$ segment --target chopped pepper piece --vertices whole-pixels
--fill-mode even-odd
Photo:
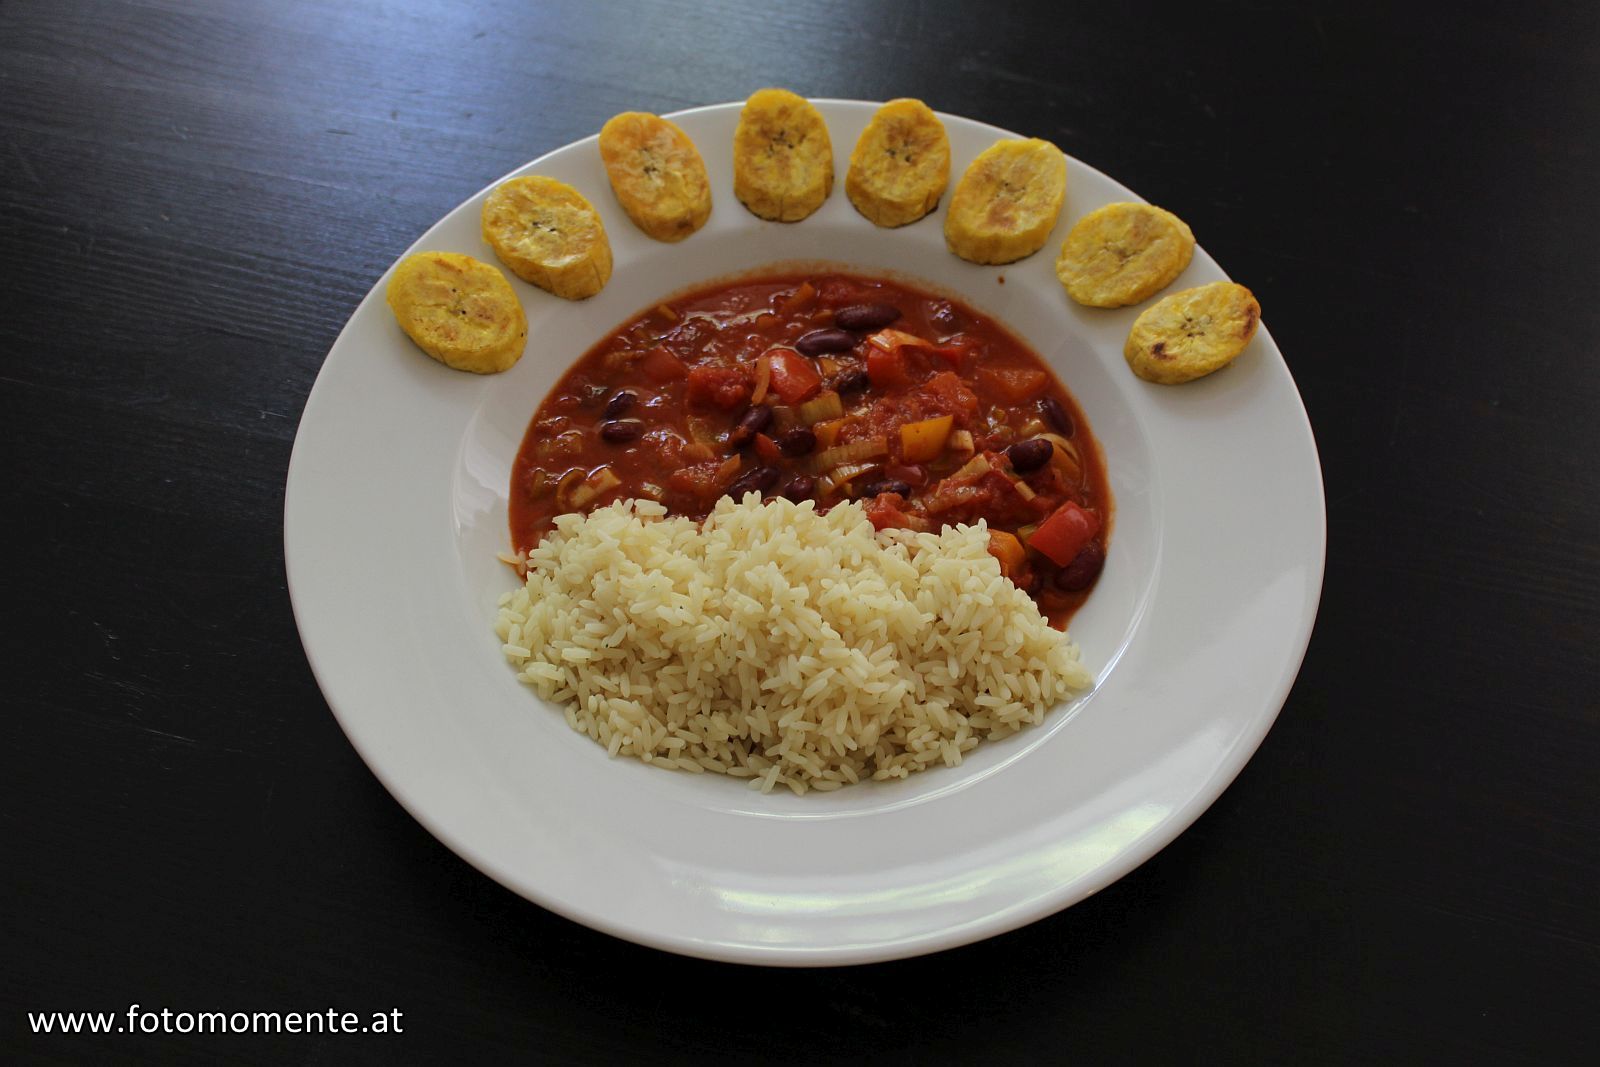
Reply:
[[[900,428],[902,460],[907,463],[917,463],[930,462],[940,456],[950,435],[954,421],[952,416],[944,415],[934,418],[903,424]]]
[[[1042,522],[1029,540],[1028,546],[1040,552],[1059,566],[1066,566],[1100,532],[1101,522],[1098,515],[1068,500],[1048,518]]]
[[[1020,574],[1026,563],[1025,549],[1017,537],[1010,533],[998,530],[990,530],[988,551],[999,561],[1003,575],[1008,578],[1013,578]]]
[[[770,363],[770,389],[786,404],[795,404],[805,401],[817,393],[821,386],[821,377],[808,359],[793,350],[784,348],[774,348],[767,353]]]

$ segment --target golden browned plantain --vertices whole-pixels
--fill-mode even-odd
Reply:
[[[1065,194],[1066,176],[1065,156],[1052,144],[1039,139],[999,140],[974,159],[955,187],[944,226],[947,245],[956,256],[978,264],[1004,264],[1027,257],[1044,245],[1059,216]]]
[[[603,223],[592,205],[573,187],[545,176],[514,178],[494,189],[485,201],[482,214],[482,235],[499,257],[519,277],[560,297],[576,301],[601,291],[612,271],[612,253]]]
[[[745,103],[733,138],[734,188],[736,196],[751,212],[764,219],[788,222],[798,221],[812,214],[830,195],[834,176],[831,144],[826,124],[817,109],[806,100],[787,90],[769,88],[756,91]]]
[[[1189,264],[1195,243],[1192,231],[1180,218],[1162,209],[1141,203],[1112,203],[1092,211],[1076,222],[1064,241],[1056,263],[1056,274],[1068,293],[1077,302],[1088,306],[1110,308],[1139,303],[1169,285]]]
[[[706,167],[693,142],[677,124],[649,113],[625,112],[610,119],[602,128],[597,142],[615,196],[637,228],[658,241],[677,242],[696,232],[707,220],[711,210],[711,193]]]
[[[528,329],[524,311],[510,283],[498,269],[471,256],[445,252],[420,252],[407,257],[395,269],[386,288],[386,299],[403,331],[431,357],[455,369],[484,374],[506,370],[521,359]]]
[[[1250,290],[1239,284],[1224,281],[1180,291],[1162,299],[1137,316],[1125,346],[1125,358],[1134,373],[1145,380],[1163,384],[1179,384],[1210,374],[1234,360],[1254,336],[1260,317],[1260,306]]]
[[[899,227],[919,220],[935,208],[949,181],[950,151],[946,131],[934,112],[919,100],[904,98],[888,101],[874,115],[862,133],[852,153],[846,179],[846,193],[858,212],[880,227]]]

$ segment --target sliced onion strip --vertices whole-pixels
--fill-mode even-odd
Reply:
[[[884,436],[859,440],[829,448],[813,457],[811,465],[815,472],[825,472],[841,465],[884,456],[889,452],[887,440]]]
[[[796,416],[802,424],[809,426],[819,422],[843,417],[844,412],[841,398],[835,390],[828,390],[805,402],[796,409]]]
[[[751,399],[752,406],[761,404],[767,394],[770,383],[771,369],[770,356],[764,353],[757,361],[755,386]]]

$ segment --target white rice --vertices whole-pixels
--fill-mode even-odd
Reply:
[[[874,530],[859,504],[845,502],[819,516],[812,502],[761,504],[753,493],[741,504],[725,498],[703,524],[670,517],[653,501],[624,501],[584,516],[568,514],[526,559],[526,585],[501,597],[496,630],[521,680],[564,708],[568,723],[616,754],[694,773],[709,771],[747,778],[764,792],[781,783],[800,793],[869,779],[901,778],[936,764],[955,765],[983,738],[1000,738],[1041,720],[1052,706],[1093,682],[1067,635],[1051,628],[1028,596],[1002,577],[983,523],[926,534]]]

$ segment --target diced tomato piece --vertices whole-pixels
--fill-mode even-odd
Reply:
[[[685,378],[689,372],[687,366],[667,348],[658,345],[649,350],[638,364],[639,371],[650,381],[656,385]]]
[[[770,389],[786,404],[801,403],[815,395],[821,389],[821,378],[811,361],[794,350],[783,348],[773,348],[767,353],[770,364]]]
[[[909,371],[903,348],[899,347],[887,350],[869,346],[867,358],[867,370],[872,386],[879,388],[888,388],[909,383]]]
[[[1100,530],[1101,522],[1097,514],[1082,507],[1072,501],[1067,501],[1039,526],[1028,542],[1029,547],[1037,550],[1061,567],[1069,564]]]
[[[712,460],[677,469],[668,478],[668,488],[676,492],[686,494],[699,501],[703,501],[715,498],[720,492],[719,472],[722,465],[722,461]]]
[[[708,404],[727,410],[734,409],[748,402],[753,390],[752,384],[744,371],[735,367],[698,366],[688,372],[687,390],[690,401]]]
[[[985,367],[977,373],[981,381],[1001,398],[1010,403],[1020,403],[1039,395],[1044,389],[1048,380],[1045,372],[1037,369],[1005,367]]]
[[[930,413],[950,414],[954,416],[956,427],[963,427],[977,414],[978,400],[975,394],[957,374],[946,371],[935,375],[921,387],[923,392],[930,402],[928,406]]]
[[[1032,501],[1026,500],[1017,493],[1015,484],[1002,466],[1003,460],[999,454],[987,453],[992,468],[978,476],[972,483],[983,490],[985,494],[981,510],[972,517],[984,516],[992,525],[1012,528],[1038,520],[1049,513],[1049,508],[1041,509]]]
[[[865,506],[866,517],[872,522],[876,530],[881,530],[894,528],[927,531],[932,527],[926,518],[909,513],[905,499],[897,493],[888,493],[878,495],[867,502]]]

